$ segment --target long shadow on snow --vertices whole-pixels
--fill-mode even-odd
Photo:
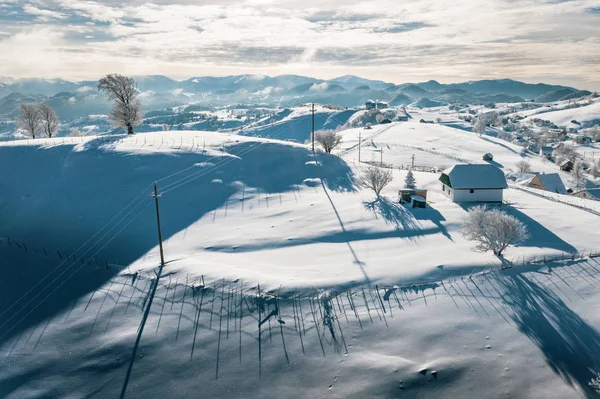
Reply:
[[[239,190],[240,183],[270,193],[285,192],[309,178],[320,177],[328,188],[335,191],[355,191],[353,173],[344,161],[335,156],[319,155],[320,168],[314,164],[313,154],[304,147],[273,143],[239,143],[227,148],[234,156],[216,151],[202,153],[112,152],[104,148],[122,137],[93,140],[75,150],[73,145],[62,145],[45,149],[28,146],[3,147],[0,168],[13,171],[18,163],[18,172],[4,175],[0,182],[0,237],[7,237],[49,253],[47,267],[26,267],[27,258],[2,259],[4,268],[21,268],[24,273],[6,273],[0,281],[0,313],[6,310],[34,285],[41,282],[38,288],[0,318],[0,325],[15,315],[10,324],[28,312],[39,301],[49,295],[48,299],[8,334],[5,339],[71,306],[73,301],[95,290],[113,277],[115,270],[87,273],[92,266],[84,266],[79,273],[74,273],[82,263],[68,262],[58,267],[56,272],[49,274],[59,262],[57,250],[64,257],[67,251],[70,255],[108,222],[110,227],[121,221],[113,230],[107,229],[86,244],[85,249],[95,244],[94,250],[84,255],[84,261],[92,258],[126,266],[157,246],[154,200],[150,197],[152,181],[195,165],[191,169],[159,182],[163,195],[160,200],[163,237],[167,240],[228,201],[231,195]],[[30,305],[21,308],[32,296],[40,294]],[[123,213],[111,223],[111,219],[124,208]],[[191,181],[179,179],[196,177]],[[7,329],[0,329],[1,336]],[[34,159],[35,163],[23,161]],[[58,284],[63,284],[53,293]]]
[[[539,348],[545,357],[549,366],[571,386],[575,385],[579,387],[589,399],[599,397],[588,384],[591,378],[596,376],[600,369],[600,334],[576,313],[565,304],[558,296],[519,273],[512,274],[498,274],[498,280],[504,289],[503,301],[513,310],[512,318],[520,331],[529,337]]]
[[[577,249],[559,237],[534,219],[512,206],[501,204],[500,209],[513,216],[525,224],[529,230],[530,236],[527,240],[519,245],[520,246],[547,248],[553,249],[569,253],[576,253]],[[467,211],[471,208],[481,204],[475,204],[461,203],[460,206]]]

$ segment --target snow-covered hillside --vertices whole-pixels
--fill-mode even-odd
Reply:
[[[356,163],[358,151],[349,151],[344,158],[318,153],[316,157],[303,145],[264,139],[204,132],[168,132],[126,137],[81,138],[78,144],[62,144],[61,139],[39,140],[44,145],[3,145],[2,166],[22,164],[20,173],[8,176],[3,182],[1,235],[50,248],[74,250],[119,212],[139,218],[98,252],[100,258],[144,268],[156,263],[157,252],[152,202],[148,196],[151,182],[157,179],[162,192],[163,224],[167,251],[174,261],[171,268],[183,270],[201,270],[203,274],[255,280],[270,286],[281,284],[325,286],[350,282],[405,279],[418,280],[443,265],[450,268],[486,267],[495,258],[488,254],[473,254],[470,243],[462,239],[459,232],[466,210],[444,199],[440,191],[437,173],[416,173],[419,186],[430,189],[428,210],[408,210],[396,203],[398,189],[402,187],[404,171],[394,171],[397,179],[385,191],[388,200],[380,203],[368,192],[359,188],[356,181],[362,167]],[[449,166],[458,162],[477,162],[486,151],[496,154],[493,163],[509,172],[522,157],[518,149],[493,139],[442,126],[409,122],[376,127],[370,131],[373,138],[363,137],[362,160],[380,161],[378,150],[384,149],[384,161],[397,165],[410,163],[414,153],[417,165]],[[509,256],[517,257],[589,250],[596,246],[586,212],[567,208],[564,212],[574,212],[584,219],[566,236],[554,219],[543,222],[549,232],[543,241],[535,240],[513,251]],[[541,207],[547,202],[524,193],[508,191],[515,204],[531,199],[531,208]],[[344,146],[354,146],[359,129],[344,131]],[[532,165],[539,171],[556,171],[555,165],[532,159]],[[527,222],[538,224],[537,219],[515,205],[514,212]],[[446,248],[432,255],[431,248]]]
[[[199,131],[174,131],[122,136],[43,139],[0,143],[0,166],[7,172],[0,181],[0,255],[8,271],[0,282],[0,343],[0,397],[116,397],[124,384],[127,397],[170,397],[227,395],[234,398],[322,397],[522,397],[533,398],[594,396],[587,383],[600,371],[598,321],[593,305],[599,302],[597,259],[574,259],[600,247],[597,214],[516,188],[506,189],[503,209],[527,225],[532,237],[505,252],[506,262],[522,263],[524,259],[570,256],[573,260],[497,270],[500,261],[490,253],[477,253],[460,232],[468,208],[449,201],[441,192],[438,173],[414,172],[418,187],[428,189],[426,209],[406,208],[396,201],[407,172],[394,168],[394,180],[378,198],[357,183],[366,162],[380,162],[397,167],[413,162],[424,170],[465,162],[482,162],[483,153],[494,153],[494,164],[508,174],[524,158],[539,172],[557,172],[557,166],[501,140],[453,128],[450,115],[439,124],[410,121],[342,131],[342,146],[332,156],[291,141],[285,118],[310,121],[310,113],[280,116],[279,120],[254,129],[280,124],[267,138]],[[149,195],[157,181],[166,264],[158,284],[155,273],[159,260],[154,199]],[[358,163],[358,135],[363,139]]]

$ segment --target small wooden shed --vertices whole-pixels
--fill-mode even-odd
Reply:
[[[426,202],[427,194],[427,189],[409,189],[405,188],[398,191],[398,202],[404,204],[412,204],[414,196],[420,197],[420,201]]]

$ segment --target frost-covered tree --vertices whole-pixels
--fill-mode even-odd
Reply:
[[[54,136],[58,131],[60,127],[60,122],[56,113],[52,108],[52,107],[46,104],[42,104],[37,108],[41,118],[41,123],[44,133],[50,138]]]
[[[516,166],[518,171],[522,173],[526,173],[531,171],[531,164],[528,162],[524,160],[522,160],[518,162],[517,161]]]
[[[594,164],[590,170],[590,173],[596,180],[599,176],[600,178],[600,168],[598,165]]]
[[[42,123],[41,116],[36,105],[32,104],[21,104],[20,109],[21,115],[18,116],[16,120],[18,128],[22,130],[24,134],[35,139],[37,132],[42,129]]]
[[[322,130],[314,132],[314,139],[323,149],[327,153],[331,153],[332,150],[338,147],[341,143],[342,137],[336,131],[332,130]]]
[[[525,241],[529,236],[528,230],[524,224],[514,217],[498,209],[488,209],[484,206],[478,206],[469,210],[465,223],[461,231],[462,235],[469,240],[477,242],[475,249],[484,252],[492,250],[496,256],[501,256],[504,250],[510,245],[514,245]]]
[[[359,184],[365,188],[373,190],[379,198],[380,193],[393,179],[393,175],[390,169],[379,168],[371,166],[363,170],[359,180]]]
[[[576,160],[571,171],[571,174],[575,180],[578,188],[579,187],[583,185],[584,185],[585,179],[584,163],[580,160]]]
[[[479,117],[475,119],[475,121],[472,130],[475,133],[479,133],[477,134],[482,135],[485,133],[486,129],[486,125],[483,119]]]
[[[99,80],[98,86],[98,90],[105,92],[108,98],[114,101],[115,105],[108,116],[115,126],[126,129],[128,134],[134,134],[134,127],[142,122],[141,103],[136,94],[137,86],[135,82],[132,78],[118,74],[109,74]]]
[[[69,136],[72,137],[81,137],[87,135],[82,131],[77,128],[73,127],[69,129]]]
[[[597,394],[600,394],[600,373],[598,373],[595,377],[590,380],[588,384]]]
[[[416,187],[416,181],[413,174],[412,170],[409,170],[405,178],[405,188],[410,189],[415,189]]]

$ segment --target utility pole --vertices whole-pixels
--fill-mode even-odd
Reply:
[[[414,169],[415,156],[416,155],[412,154],[411,161],[411,170]]]
[[[154,182],[154,192],[152,195],[155,199],[156,210],[157,220],[158,235],[160,251],[161,264],[161,268],[165,266],[164,258],[163,247],[161,227],[160,219],[159,204],[159,199],[160,195],[158,193],[157,182]]]
[[[359,136],[358,153],[358,161],[360,164],[361,158],[361,131],[359,131]]]
[[[383,167],[383,148],[381,148],[380,153],[380,167]]]
[[[315,141],[314,132],[314,125],[315,127],[314,118],[314,111],[315,113],[314,103],[312,103],[312,129],[311,127],[312,133],[312,151],[314,152],[315,149],[314,148]]]

